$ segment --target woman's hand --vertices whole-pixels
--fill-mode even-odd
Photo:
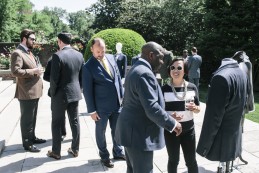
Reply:
[[[171,115],[175,120],[180,121],[183,117],[183,115],[182,114],[178,114],[175,112],[174,111]]]
[[[199,105],[198,107],[194,102],[191,102],[186,105],[186,109],[189,111],[191,111],[195,113],[199,113],[200,111]]]

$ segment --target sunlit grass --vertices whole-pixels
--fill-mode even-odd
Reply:
[[[259,123],[259,92],[255,92],[254,94],[255,104],[255,111],[248,114],[246,114],[246,118],[252,121]]]
[[[255,111],[248,114],[246,114],[246,118],[252,121],[259,123],[259,92],[254,92],[255,107]],[[199,93],[200,101],[204,103],[206,103],[206,101],[208,86],[203,84],[202,84],[199,89]]]

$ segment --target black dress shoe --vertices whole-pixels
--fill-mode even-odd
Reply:
[[[47,141],[44,139],[35,138],[33,141],[34,144],[38,144],[45,143]]]
[[[40,152],[41,150],[35,146],[33,144],[32,146],[24,147],[25,150],[31,152]]]
[[[126,160],[126,156],[124,155],[120,155],[122,156],[118,156],[114,157],[114,160]]]
[[[101,159],[102,164],[107,167],[109,168],[113,168],[114,167],[114,163],[109,159]]]

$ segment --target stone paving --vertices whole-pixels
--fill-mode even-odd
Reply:
[[[71,142],[71,132],[68,120],[66,125],[68,134],[62,144],[61,160],[55,160],[46,156],[47,151],[51,149],[51,120],[50,99],[47,95],[48,83],[44,82],[44,94],[39,103],[38,118],[37,117],[36,133],[37,137],[47,139],[46,143],[37,145],[42,151],[38,153],[32,153],[24,151],[21,142],[21,135],[19,121],[20,113],[19,104],[17,99],[13,99],[15,84],[5,81],[0,81],[0,141],[4,147],[0,159],[0,173],[12,173],[16,172],[33,173],[44,173],[48,172],[61,173],[68,173],[72,172],[79,173],[100,173],[104,172],[109,173],[126,173],[126,165],[125,161],[115,161],[115,168],[107,168],[101,164],[96,145],[94,133],[95,125],[94,123],[86,112],[87,112],[84,100],[81,100],[79,105],[81,132],[81,136],[79,156],[76,158],[71,157],[67,152],[67,150],[70,146]],[[239,159],[235,159],[233,173],[259,173],[259,124],[252,122],[249,120],[245,120],[245,131],[243,135],[243,158],[249,162],[248,165],[244,165]],[[168,159],[166,150],[165,148],[154,153],[154,173],[167,173],[167,159]],[[200,173],[212,173],[217,172],[218,162],[213,162],[201,157],[197,154],[197,159]],[[199,114],[195,115],[195,127],[198,141],[204,114],[205,104],[202,104],[202,110]],[[178,171],[180,173],[187,173],[182,153]],[[111,154],[112,144],[109,126],[107,128],[107,138],[108,148]]]

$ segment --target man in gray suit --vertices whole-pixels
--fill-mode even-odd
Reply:
[[[196,85],[196,86],[199,91],[199,87],[200,71],[200,67],[202,63],[202,58],[201,56],[197,54],[197,48],[195,47],[193,47],[191,51],[192,51],[192,56],[190,56],[187,58],[188,66],[188,76],[189,82],[190,82]]]
[[[163,148],[165,146],[164,135],[164,128],[170,132],[175,131],[178,136],[181,133],[182,129],[180,124],[167,113],[164,109],[165,105],[163,96],[160,87],[154,74],[160,67],[163,63],[164,54],[163,56],[164,49],[162,46],[154,42],[147,42],[142,48],[141,58],[136,62],[127,75],[125,81],[125,92],[122,110],[117,122],[116,133],[116,138],[117,142],[125,147],[125,151],[127,164],[127,173],[153,173],[153,151]]]
[[[82,69],[84,62],[82,54],[74,49],[70,46],[71,38],[71,34],[63,32],[58,35],[58,43],[60,50],[52,56],[52,60],[50,78],[50,93],[51,99],[52,121],[52,151],[48,151],[47,156],[56,159],[60,159],[61,143],[61,132],[62,122],[64,122],[65,115],[65,111],[67,111],[68,116],[72,133],[72,141],[71,148],[67,149],[69,153],[76,157],[78,156],[79,149],[80,133],[80,128],[78,116],[78,103],[81,98],[82,100],[81,87],[81,79]]]

